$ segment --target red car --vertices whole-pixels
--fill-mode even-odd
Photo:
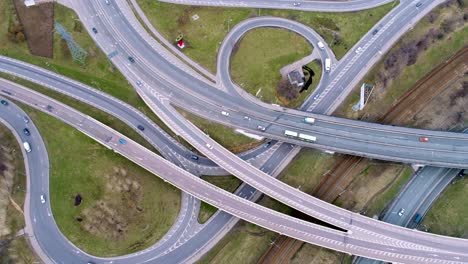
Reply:
[[[429,140],[429,138],[427,137],[420,137],[419,140],[421,142],[428,142]]]

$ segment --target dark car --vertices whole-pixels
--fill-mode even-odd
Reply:
[[[196,155],[191,155],[191,159],[193,160],[197,160],[200,158]]]
[[[93,26],[92,30],[95,34],[98,33],[97,29],[94,27]]]
[[[134,64],[135,60],[133,57],[129,56],[128,59],[132,64],[133,62]]]
[[[139,125],[138,124],[137,128],[142,131],[144,131],[145,128],[143,127],[145,126]]]
[[[373,30],[372,34],[375,35],[377,34],[378,30],[379,29],[374,29],[376,30]]]
[[[3,105],[7,106],[8,104],[9,103],[5,100],[1,100],[0,103]]]
[[[30,132],[26,127],[25,129],[24,127],[23,132],[26,136],[30,136]]]
[[[422,4],[422,2],[418,2],[416,5],[416,7],[420,7]]]

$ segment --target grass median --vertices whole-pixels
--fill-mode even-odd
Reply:
[[[145,248],[155,243],[167,232],[174,222],[180,208],[180,191],[133,163],[109,150],[73,128],[43,113],[33,110],[27,106],[23,106],[38,128],[46,144],[50,163],[50,200],[55,220],[61,231],[71,242],[90,254],[101,256],[114,256],[128,254]]]
[[[458,179],[455,183],[448,186],[446,190],[434,204],[422,221],[422,225],[428,228],[429,232],[438,234],[463,238],[468,238],[468,208],[466,205],[466,195],[468,191],[468,178],[466,175],[464,178]]]

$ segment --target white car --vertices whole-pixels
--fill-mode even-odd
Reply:
[[[224,116],[229,116],[230,115],[229,112],[223,111],[220,113]]]
[[[295,2],[294,1],[293,6],[299,6],[302,4],[299,2]]]
[[[244,116],[244,119],[247,120],[251,120],[251,118],[247,116]]]
[[[359,54],[362,50],[361,46],[360,48],[359,46],[355,51],[356,54]]]
[[[213,145],[212,147],[211,145],[207,143],[206,146],[208,149],[212,150],[213,149]]]
[[[40,195],[41,203],[44,204],[46,202],[45,197],[44,195]]]
[[[400,217],[403,216],[403,215],[405,211],[404,207],[403,209],[402,207],[399,212],[398,213],[398,214]]]
[[[318,42],[317,44],[320,49],[323,50],[324,50],[325,47],[323,43],[322,42]]]
[[[313,100],[317,100],[319,98],[320,94],[318,94],[314,96],[313,99]]]

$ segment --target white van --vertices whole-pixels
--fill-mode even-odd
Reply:
[[[323,50],[324,50],[324,44],[322,42],[318,42],[317,44],[320,49]]]
[[[31,152],[31,148],[29,143],[28,142],[24,142],[23,144],[24,148],[28,153]]]
[[[328,58],[326,58],[325,61],[325,71],[328,72],[330,71],[331,65],[331,60]]]

